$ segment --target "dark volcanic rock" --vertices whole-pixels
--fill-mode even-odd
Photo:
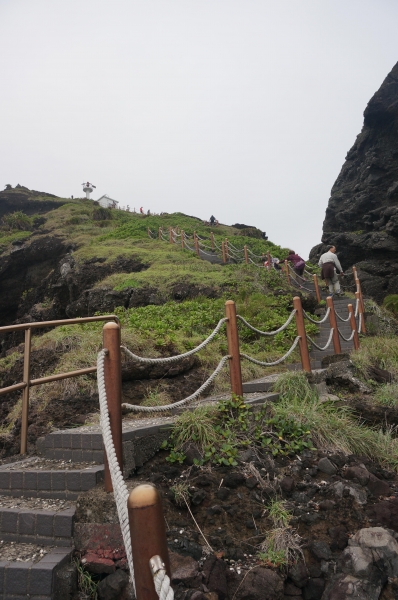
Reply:
[[[346,161],[332,189],[323,226],[322,243],[312,249],[310,259],[317,260],[320,254],[326,250],[327,244],[335,244],[344,270],[356,263],[364,292],[377,300],[382,300],[387,294],[398,293],[398,149],[396,143],[396,133],[398,121],[398,62],[388,75],[380,88],[370,100],[364,112],[364,125],[353,146],[346,156]]]

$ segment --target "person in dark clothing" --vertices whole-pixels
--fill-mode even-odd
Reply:
[[[301,277],[302,277],[304,272],[305,266],[305,261],[297,254],[296,254],[294,250],[289,250],[289,255],[283,260],[288,260],[293,266],[295,272]]]
[[[209,220],[211,226],[213,226],[214,225],[216,220],[214,216],[212,215]]]

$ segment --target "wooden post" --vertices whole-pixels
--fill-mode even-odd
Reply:
[[[284,261],[285,267],[285,271],[287,278],[288,284],[291,285],[290,277],[289,273],[289,269],[288,262],[287,260]]]
[[[158,232],[158,239],[161,240],[162,236],[162,229],[163,228],[159,227]]]
[[[352,269],[353,274],[354,278],[354,280],[358,278],[356,266],[353,266]]]
[[[352,304],[348,304],[348,308],[350,319],[350,323],[352,331],[354,331],[353,343],[355,350],[359,350],[359,338],[357,328],[353,306]]]
[[[247,245],[244,245],[244,251],[245,261],[247,265],[249,261],[248,258],[248,254]]]
[[[185,249],[185,240],[184,236],[185,236],[184,230],[181,230],[181,245],[182,249]]]
[[[225,242],[225,248],[226,262],[230,261],[229,260],[229,251],[228,244],[228,240],[226,237]]]
[[[212,231],[211,233],[211,239],[212,251],[216,250],[215,249],[214,237],[214,233]]]
[[[230,369],[231,391],[238,396],[243,396],[242,380],[240,359],[239,340],[236,315],[236,306],[234,301],[229,300],[225,304],[226,318],[227,316],[227,329],[228,351],[230,357],[229,361]]]
[[[27,435],[28,425],[29,403],[30,381],[30,365],[31,343],[31,329],[29,328],[25,330],[24,358],[23,373],[23,381],[26,386],[23,390],[22,401],[21,429],[20,452],[22,454],[26,454],[27,450]]]
[[[120,346],[121,342],[120,329],[120,325],[113,322],[107,322],[103,328],[103,347],[108,350],[105,360],[104,367],[105,385],[110,422],[111,431],[117,459],[122,472],[123,470],[122,423],[121,398],[121,355]],[[105,491],[109,492],[113,491],[112,483],[106,454],[104,451],[104,475]]]
[[[297,332],[300,337],[299,344],[302,367],[303,371],[311,372],[311,366],[307,340],[305,326],[304,321],[304,317],[300,297],[297,296],[293,298],[293,306],[296,311],[295,317],[296,321]]]
[[[194,234],[194,244],[195,250],[197,255],[200,256],[199,247],[199,245],[197,235],[195,231]]]
[[[169,239],[171,244],[173,244],[173,236],[172,227],[170,227],[169,230]]]
[[[151,238],[149,226],[147,229],[148,237]]]
[[[321,296],[319,288],[318,278],[316,274],[314,274],[313,277],[314,284],[316,296],[318,304],[319,304],[321,300]]]
[[[362,311],[364,314],[365,310],[363,298],[360,281],[358,277],[355,281],[356,281],[356,285],[357,291],[359,292],[360,298],[360,302],[362,307]]]
[[[341,354],[341,348],[338,330],[337,321],[335,313],[333,300],[331,296],[328,296],[326,300],[328,309],[330,308],[329,320],[331,328],[333,328],[333,342],[334,350],[335,354]]]
[[[223,240],[222,245],[222,258],[224,265],[226,262],[225,245],[224,241]]]
[[[270,271],[272,267],[271,256],[270,252],[268,252],[267,255],[268,267],[268,271]]]
[[[361,299],[360,292],[357,291],[355,294],[356,299],[359,300],[358,305],[358,317],[360,313],[361,315],[362,313],[362,320],[361,329],[361,333],[367,334],[366,333],[366,328],[364,315],[363,306],[361,302]]]
[[[151,559],[155,556],[159,556],[164,563],[167,574],[171,578],[170,564],[167,543],[165,522],[163,514],[161,497],[157,489],[149,484],[141,484],[133,489],[130,493],[127,502],[135,580],[136,596],[137,600],[159,600],[155,589],[151,569]]]

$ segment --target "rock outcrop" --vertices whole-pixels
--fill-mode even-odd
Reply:
[[[310,259],[314,261],[326,250],[326,246],[331,243],[336,245],[340,260],[345,270],[355,264],[359,271],[362,287],[366,294],[379,301],[389,294],[398,293],[398,149],[397,140],[398,118],[398,62],[388,75],[380,88],[370,100],[364,112],[364,125],[353,146],[346,156],[346,160],[332,189],[323,226],[322,243],[311,250]]]

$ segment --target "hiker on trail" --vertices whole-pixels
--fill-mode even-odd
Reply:
[[[140,213],[143,214],[144,214],[143,207],[140,207]]]
[[[296,254],[294,250],[289,250],[289,255],[283,260],[286,260],[292,263],[295,273],[301,277],[302,277],[304,272],[305,266],[305,261],[297,254]]]
[[[329,287],[329,292],[331,295],[336,294],[339,296],[345,295],[341,292],[339,278],[336,269],[338,270],[341,275],[344,275],[341,265],[336,255],[336,246],[329,246],[329,250],[320,257],[318,264],[322,269],[321,276]]]
[[[214,216],[212,215],[209,220],[211,226],[213,226],[215,224],[216,220]]]

